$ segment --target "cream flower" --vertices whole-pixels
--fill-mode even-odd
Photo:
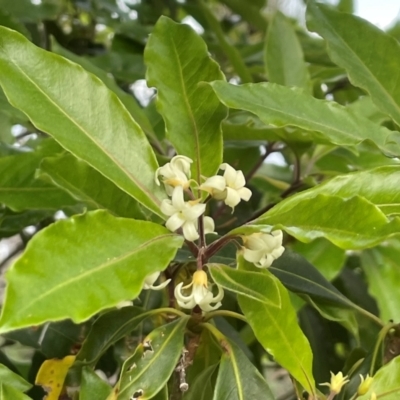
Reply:
[[[319,385],[323,386],[321,385],[328,386],[330,389],[331,393],[335,393],[336,394],[340,393],[341,390],[344,385],[349,382],[349,380],[347,376],[343,376],[342,372],[337,373],[336,375],[331,372],[331,378],[330,383],[323,383]]]
[[[182,227],[182,229],[185,239],[192,241],[199,239],[198,228],[198,218],[205,212],[206,204],[199,204],[198,201],[191,201],[185,202],[184,199],[183,186],[176,186],[173,191],[171,200],[167,199],[163,200],[160,208],[163,213],[169,217],[166,223],[166,227],[173,232]],[[204,217],[204,227],[205,233],[213,233],[214,229],[214,222],[211,217]]]
[[[361,383],[360,384],[357,390],[357,394],[359,395],[363,395],[367,393],[373,381],[373,377],[370,377],[368,373],[364,379],[363,375],[360,374]]]
[[[224,293],[223,289],[217,285],[218,289],[218,293],[215,297],[208,286],[207,274],[202,270],[198,270],[193,275],[192,283],[183,287],[183,283],[178,284],[175,288],[175,296],[179,306],[183,308],[190,309],[194,308],[197,304],[205,312],[213,311],[221,306],[221,300],[223,299]],[[186,296],[182,294],[182,289],[188,289],[192,286],[192,291],[190,295]],[[212,307],[211,303],[217,303]]]
[[[250,235],[242,237],[244,244],[243,253],[243,257],[248,261],[255,264],[256,267],[261,268],[266,268],[270,267],[273,261],[281,256],[285,250],[282,243],[283,234],[281,230],[277,230],[270,233],[254,233]]]
[[[171,159],[171,161],[163,166],[158,168],[155,173],[155,180],[158,186],[160,185],[159,176],[162,176],[165,188],[168,195],[171,196],[173,191],[174,187],[181,186],[185,188],[189,187],[190,181],[190,165],[193,161],[189,158],[181,155],[177,155]]]
[[[209,178],[200,186],[200,188],[210,193],[215,199],[224,201],[226,205],[230,206],[233,209],[242,200],[248,201],[253,193],[248,188],[244,187],[246,183],[245,178],[242,171],[237,171],[228,164],[224,163],[220,165],[220,169],[225,171],[223,176],[216,175]]]
[[[144,281],[143,288],[145,290],[150,290],[148,289],[156,290],[160,290],[166,287],[171,280],[170,278],[159,285],[154,286],[154,284],[158,278],[160,274],[160,272],[156,272],[149,275],[147,275]]]

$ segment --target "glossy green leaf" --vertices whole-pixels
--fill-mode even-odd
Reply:
[[[295,195],[283,201],[264,214],[254,222],[255,224],[272,225],[283,229],[291,235],[304,242],[309,242],[317,238],[324,237],[342,249],[359,249],[371,247],[396,234],[400,231],[400,218],[394,218],[389,220],[379,208],[362,197],[356,196],[346,199],[336,196],[331,196],[319,194],[313,198],[299,199]]]
[[[3,382],[1,382],[0,385],[0,399],[3,400],[30,400],[32,399],[14,387]]]
[[[154,173],[158,165],[152,149],[143,132],[117,97],[100,80],[77,65],[61,57],[38,48],[21,35],[6,28],[0,28],[0,83],[11,104],[23,111],[37,128],[51,135],[66,149],[92,166],[141,203],[155,213],[161,215],[159,208],[160,200],[165,197],[164,191],[154,183]]]
[[[173,234],[159,225],[149,222],[120,218],[116,218],[104,211],[96,211],[56,222],[40,232],[30,241],[25,252],[10,269],[7,275],[6,297],[0,320],[0,333],[48,321],[54,321],[70,318],[75,322],[81,322],[103,309],[117,305],[121,301],[135,298],[139,293],[146,275],[165,269],[182,243],[182,237]]]
[[[398,284],[400,281],[400,270],[398,262],[400,255],[400,248],[392,243],[390,246],[383,246],[363,252],[361,256],[363,272],[365,272],[368,282],[369,291],[377,301],[380,312],[380,317],[383,321],[388,322],[392,320],[396,322],[400,322],[400,308],[399,310],[400,294]]]
[[[160,391],[166,383],[173,372],[180,357],[182,355],[184,334],[187,322],[189,317],[182,317],[168,324],[161,326],[150,333],[137,348],[135,352],[130,358],[126,360],[123,366],[120,379],[110,397],[111,400],[114,393],[118,393],[118,400],[129,400],[133,397],[139,397],[144,400],[150,399]]]
[[[346,257],[345,251],[332,244],[332,243],[324,239],[318,239],[310,243],[295,242],[291,249],[303,256],[308,261],[323,275],[326,280],[330,281],[337,276],[344,265]]]
[[[301,46],[297,37],[292,23],[282,13],[277,12],[269,23],[265,44],[264,59],[268,80],[270,82],[282,85],[299,87],[309,91],[311,87],[307,67],[305,63]]]
[[[208,400],[212,398],[214,391],[212,383],[212,378],[217,368],[217,365],[212,365],[200,371],[192,385],[189,385],[188,391],[184,394],[183,399],[186,400]]]
[[[220,100],[227,106],[231,108],[245,110],[256,114],[264,123],[278,127],[295,126],[313,133],[313,139],[318,143],[328,143],[343,146],[355,146],[366,140],[373,141],[384,153],[400,155],[400,148],[396,143],[389,143],[394,133],[388,129],[377,125],[363,116],[351,112],[345,107],[331,101],[320,100],[313,97],[296,88],[288,88],[277,84],[267,83],[248,84],[239,86],[220,81],[216,81],[211,84]]]
[[[143,219],[143,215],[136,201],[97,171],[86,163],[69,154],[62,154],[56,157],[49,157],[44,159],[41,164],[37,176],[43,180],[48,180],[55,185],[68,192],[73,198],[84,203],[89,210],[104,209],[108,210],[117,216]]]
[[[23,392],[28,390],[33,386],[29,383],[19,375],[13,372],[5,366],[1,364],[0,365],[0,382],[7,385],[11,386],[15,389]]]
[[[301,256],[287,249],[286,249],[282,256],[275,260],[269,270],[273,274],[280,280],[285,287],[296,294],[309,296],[316,301],[323,301],[338,306],[346,308],[351,308],[355,305],[348,299],[334,286],[328,281],[323,276],[314,266]]]
[[[90,364],[95,365],[103,353],[113,344],[133,331],[143,320],[151,315],[151,313],[144,313],[142,309],[135,307],[124,307],[121,309],[113,310],[102,315],[95,321],[78,354],[76,360],[80,360],[86,364]]]
[[[319,194],[338,196],[344,198],[348,198],[357,195],[363,197],[380,208],[386,214],[391,214],[394,210],[400,211],[400,194],[398,188],[398,183],[400,179],[400,166],[396,165],[389,165],[367,170],[338,176],[319,185],[311,189],[302,192],[296,195],[296,199],[300,200],[314,197]]]
[[[257,399],[274,400],[274,397],[264,378],[252,363],[248,359],[239,347],[235,343],[228,339],[226,339],[223,344],[224,350],[219,367],[213,400],[252,400]]]
[[[84,367],[82,371],[82,376],[79,394],[79,400],[94,400],[92,399],[101,400],[106,400],[110,393],[112,389],[110,385],[99,377],[92,369],[88,367]]]
[[[374,375],[374,379],[367,393],[364,395],[358,397],[359,400],[369,400],[374,391],[378,398],[382,398],[386,400],[398,400],[400,395],[400,357],[395,357],[391,362],[384,366]]]
[[[210,57],[204,42],[188,25],[178,24],[166,17],[161,17],[157,23],[146,46],[145,59],[148,69],[147,74],[148,84],[157,88],[157,106],[165,121],[167,137],[175,147],[178,153],[190,157],[194,161],[192,170],[194,178],[200,183],[200,175],[210,176],[216,173],[222,161],[222,138],[221,121],[226,117],[226,109],[219,101],[210,87],[202,82],[225,79],[219,67]]]
[[[292,376],[310,393],[315,393],[315,385],[312,373],[312,359],[313,357],[309,343],[298,325],[296,313],[291,304],[287,291],[276,277],[274,278],[279,289],[282,303],[280,308],[274,307],[265,303],[257,302],[247,297],[240,295],[238,297],[239,304],[249,324],[253,330],[256,337],[263,347],[268,351],[281,366],[287,369]],[[260,273],[269,274],[269,271],[260,271]],[[266,291],[265,295],[267,298],[268,294]]]
[[[346,69],[350,79],[353,84],[360,87],[368,92],[377,106],[384,112],[390,115],[400,125],[400,83],[397,79],[398,69],[400,62],[400,45],[393,37],[385,33],[371,23],[351,14],[341,13],[325,5],[309,1],[308,6],[308,28],[322,36],[328,44],[328,51],[332,60],[340,66]]]
[[[155,140],[155,136],[151,124],[143,110],[137,102],[135,98],[120,88],[112,77],[106,72],[95,65],[87,58],[81,57],[67,50],[61,46],[53,39],[52,46],[52,52],[60,55],[72,61],[77,64],[81,65],[84,69],[100,78],[103,83],[112,91],[116,94],[123,104],[143,130],[152,140]]]
[[[272,275],[261,274],[257,272],[239,270],[220,264],[208,264],[209,270],[214,281],[225,289],[229,290],[258,302],[265,303],[271,306],[280,307],[281,303],[279,288],[277,287],[276,280]]]
[[[22,211],[31,209],[38,210],[56,210],[70,206],[75,206],[78,202],[62,189],[50,183],[44,182],[35,178],[36,169],[38,168],[43,158],[52,154],[54,149],[57,153],[61,148],[55,146],[50,142],[46,142],[43,147],[33,152],[21,153],[0,158],[0,171],[4,171],[0,174],[0,203],[2,203],[14,211]]]

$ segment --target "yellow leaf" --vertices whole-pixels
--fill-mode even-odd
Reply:
[[[67,373],[69,369],[75,361],[75,356],[70,355],[65,357],[62,359],[56,359],[46,360],[41,366],[36,377],[35,385],[41,385],[48,394],[45,400],[58,400],[61,393],[63,389],[64,383]]]

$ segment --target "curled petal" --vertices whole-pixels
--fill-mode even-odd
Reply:
[[[285,250],[286,249],[282,246],[280,246],[280,247],[274,250],[273,250],[271,254],[274,259],[276,259],[280,257],[283,253]]]
[[[215,230],[214,232],[215,226],[214,220],[211,217],[207,216],[205,216],[204,218],[203,216],[204,232],[206,234],[216,234]]]
[[[183,282],[181,282],[175,287],[174,291],[175,299],[176,297],[177,301],[186,302],[190,301],[192,299],[192,295],[188,296],[186,296],[182,294]],[[184,288],[186,288],[192,285],[189,285]]]
[[[183,215],[185,220],[188,221],[194,221],[196,220],[205,212],[206,206],[205,204],[196,204],[190,206],[190,205],[183,210]]]
[[[182,228],[183,230],[183,234],[186,240],[191,241],[197,240],[199,237],[199,235],[197,231],[197,227],[195,223],[193,222],[185,222]]]
[[[229,187],[227,187],[226,190],[227,194],[225,200],[224,199],[225,204],[233,208],[240,202],[240,196],[236,190]]]
[[[224,177],[217,175],[216,175],[207,179],[200,187],[202,189],[211,192],[215,189],[219,191],[223,191],[224,190],[226,186],[226,182]]]
[[[237,189],[243,188],[243,187],[246,183],[244,175],[242,171],[241,170],[237,170],[239,171],[236,171],[236,176],[233,183],[232,188]]]
[[[176,210],[180,210],[181,211],[185,208],[185,204],[183,191],[183,187],[181,186],[177,186],[173,189],[172,198],[172,204]]]
[[[160,209],[164,215],[171,216],[175,213],[176,213],[176,209],[175,208],[172,204],[171,200],[167,199],[163,199],[161,203]]]
[[[144,281],[144,285],[143,286],[145,289],[151,286],[155,283],[158,278],[160,274],[160,272],[158,271],[148,275],[147,275]]]
[[[242,187],[237,190],[237,191],[239,195],[242,200],[247,201],[251,198],[252,194],[251,190],[245,187]]]
[[[173,232],[180,228],[185,224],[185,220],[183,219],[179,213],[177,213],[173,215],[167,220],[166,225],[167,229],[168,229]]]
[[[274,259],[271,254],[267,254],[262,257],[258,263],[255,263],[255,266],[259,268],[269,268],[274,260]]]
[[[190,164],[194,161],[188,157],[181,155],[177,155],[171,159],[171,164],[174,169],[177,170],[184,172],[187,177],[190,178]]]
[[[253,250],[245,248],[243,250],[243,255],[244,259],[252,263],[254,263],[259,262],[259,261],[264,255],[264,251],[262,250]]]

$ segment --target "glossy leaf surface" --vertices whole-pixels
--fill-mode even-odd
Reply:
[[[390,115],[400,125],[400,84],[398,80],[398,65],[400,65],[400,47],[399,42],[369,22],[353,15],[336,11],[323,4],[317,4],[311,0],[308,7],[308,28],[322,36],[327,41],[329,54],[333,61],[346,70],[353,84],[360,87],[368,92],[377,106],[384,112]]]
[[[0,399],[9,400],[30,400],[32,399],[11,385],[1,382],[0,385]]]
[[[74,198],[84,203],[89,210],[106,209],[113,213],[115,216],[143,219],[143,215],[136,201],[97,171],[86,163],[69,154],[63,154],[56,157],[48,157],[40,163],[39,178],[48,180],[66,191]]]
[[[272,393],[264,378],[236,344],[227,339],[223,344],[224,350],[219,367],[213,400],[250,400],[257,399],[274,400]]]
[[[174,146],[178,153],[190,157],[193,161],[193,177],[200,183],[200,175],[210,176],[216,173],[222,161],[222,131],[220,125],[226,114],[226,109],[221,104],[209,86],[200,82],[210,82],[214,80],[223,80],[224,77],[218,65],[209,56],[205,43],[188,25],[178,24],[166,17],[161,17],[157,23],[148,41],[145,52],[145,60],[148,67],[147,76],[149,86],[157,87],[157,106],[165,121],[167,137]]]
[[[21,35],[6,28],[0,28],[0,68],[2,72],[0,76],[0,83],[11,104],[24,112],[39,129],[51,135],[64,147],[78,157],[84,160],[145,206],[157,214],[161,214],[158,206],[161,198],[165,197],[164,192],[154,183],[154,173],[158,165],[151,147],[141,129],[115,95],[100,80],[77,65],[61,57],[38,48]]]
[[[376,144],[384,153],[399,155],[400,149],[399,145],[387,143],[393,135],[393,132],[372,122],[364,117],[348,111],[345,107],[331,101],[320,100],[308,95],[299,89],[285,87],[277,84],[267,83],[248,84],[239,86],[220,81],[216,81],[211,84],[220,100],[227,106],[231,108],[245,110],[255,114],[266,124],[273,125],[277,127],[294,126],[311,132],[316,143],[329,143],[344,146],[356,146],[365,140],[369,140]]]
[[[8,273],[7,278],[8,283],[5,302],[2,312],[0,331],[4,332],[51,320],[55,321],[70,318],[76,322],[81,322],[102,309],[114,306],[121,301],[135,298],[139,293],[146,275],[165,269],[182,243],[182,237],[172,234],[164,228],[154,223],[113,217],[105,211],[96,211],[56,222],[39,233],[31,240],[23,256],[19,258]]]
[[[13,372],[4,365],[0,363],[0,382],[7,385],[11,386],[15,389],[22,392],[29,390],[32,386],[32,385],[20,376]]]
[[[99,400],[106,400],[112,389],[110,385],[99,377],[92,369],[88,367],[84,367],[82,371],[82,377],[79,394],[79,400],[90,400],[94,399]]]
[[[255,301],[265,303],[271,306],[280,307],[281,303],[279,288],[277,287],[276,280],[273,276],[266,274],[262,274],[255,272],[234,269],[224,265],[214,264],[209,264],[209,269],[214,281],[225,289],[232,291],[235,293],[245,296]],[[268,292],[268,296],[264,295]]]
[[[182,317],[168,324],[161,326],[150,333],[137,348],[135,352],[130,358],[126,360],[123,366],[120,379],[113,393],[117,393],[117,400],[130,400],[135,393],[143,393],[139,397],[144,400],[150,399],[161,390],[168,380],[175,368],[183,349],[183,341],[185,329],[188,317]]]
[[[279,290],[281,299],[281,308],[274,307],[265,303],[261,303],[252,299],[242,295],[238,295],[239,304],[249,324],[258,340],[268,353],[272,355],[277,362],[283,367],[287,369],[292,376],[303,385],[306,390],[313,394],[315,385],[312,373],[312,359],[313,357],[309,343],[298,325],[296,313],[291,304],[287,291],[283,286],[278,279],[274,277],[277,286]],[[262,270],[259,274],[271,274],[266,270]],[[269,294],[266,290],[265,297],[268,298]]]

